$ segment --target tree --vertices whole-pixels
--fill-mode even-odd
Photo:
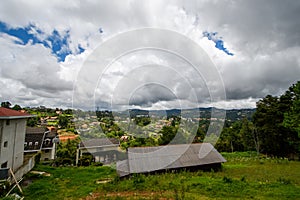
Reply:
[[[285,113],[284,120],[284,126],[293,130],[297,132],[298,133],[298,137],[300,137],[300,81],[296,84],[292,85],[286,93],[285,95],[290,97],[292,99],[292,103],[291,108],[288,112]]]
[[[5,102],[1,102],[1,107],[8,108],[10,108],[11,104],[11,103],[7,101]]]
[[[32,117],[28,119],[27,122],[27,126],[32,127],[38,126],[37,125],[39,121],[39,117]]]
[[[216,148],[220,151],[232,152],[237,151],[243,151],[244,149],[244,148],[241,135],[240,132],[242,125],[243,124],[239,121],[235,122],[228,126],[230,127],[225,127],[222,131],[222,132],[218,141],[216,144]]]
[[[165,145],[169,143],[175,136],[177,131],[175,130],[177,129],[172,126],[163,126],[162,130],[160,132],[162,135],[159,140],[159,144],[161,145]]]
[[[253,130],[254,128],[252,122],[250,122],[247,118],[243,118],[240,131],[241,140],[243,145],[243,150],[246,151],[251,151],[255,149],[255,138]]]
[[[18,110],[16,111],[22,110],[21,106],[17,104],[12,107],[13,110]]]
[[[253,118],[253,122],[255,126],[256,136],[260,137],[259,138],[259,148],[261,152],[271,154],[275,156],[289,156],[290,154],[299,153],[299,144],[300,140],[296,130],[292,124],[297,121],[297,108],[299,108],[297,101],[297,88],[299,85],[294,85],[280,97],[276,97],[269,95],[264,98],[257,103],[257,108],[254,114]]]
[[[59,119],[58,124],[61,128],[67,128],[68,124],[69,124],[69,120],[68,117],[64,116],[65,115],[61,115],[57,118]]]
[[[72,140],[68,139],[67,142],[61,143],[59,143],[57,148],[56,155],[56,159],[55,161],[56,165],[66,165],[66,164],[70,165],[75,164],[76,160],[77,147],[79,143],[79,140]]]

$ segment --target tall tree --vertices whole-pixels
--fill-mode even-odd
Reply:
[[[13,110],[18,110],[16,111],[22,110],[21,106],[17,104],[12,107]]]
[[[293,122],[296,118],[293,113],[294,108],[292,106],[297,107],[297,103],[294,103],[296,99],[295,90],[295,86],[292,86],[286,93],[279,97],[275,97],[270,95],[267,96],[263,99],[258,102],[256,111],[253,117],[253,121],[256,128],[256,135],[259,135],[260,148],[263,153],[271,154],[277,156],[288,156],[297,152],[299,147],[299,138],[295,130],[292,129],[289,122]]]
[[[246,151],[251,151],[255,149],[255,138],[253,130],[254,129],[253,125],[247,118],[243,118],[240,131],[241,140],[243,145],[243,150]]]
[[[1,102],[1,107],[8,108],[10,108],[11,104],[11,103],[7,101],[5,102]]]
[[[285,113],[284,120],[284,126],[293,130],[297,132],[299,137],[300,137],[300,81],[293,85],[292,85],[286,93],[285,96],[290,96],[290,99],[292,99],[292,103],[291,107],[289,111]]]

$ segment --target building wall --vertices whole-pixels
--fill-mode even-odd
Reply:
[[[107,164],[117,161],[118,155],[119,145],[111,145],[113,146],[108,146],[89,148],[81,148],[80,151],[80,155],[77,156],[81,157],[83,154],[88,153],[92,154],[95,159],[95,162],[101,162],[105,164]]]
[[[41,160],[41,161],[45,161],[52,160],[55,158],[51,155],[53,155],[53,149],[42,149]]]
[[[23,163],[24,145],[25,137],[26,123],[26,119],[10,119],[9,121],[0,119],[0,137],[1,141],[0,160],[0,164],[4,168],[12,168],[14,172],[15,171],[20,167],[21,167]],[[7,162],[7,166],[4,166],[6,162]]]

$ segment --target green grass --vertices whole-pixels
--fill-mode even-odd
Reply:
[[[86,196],[90,199],[194,199],[300,199],[300,162],[293,161],[289,161],[285,159],[274,159],[262,157],[258,157],[253,153],[224,153],[223,156],[228,160],[223,166],[222,171],[216,172],[191,172],[169,173],[153,175],[138,175],[122,180],[117,177],[114,169],[107,167],[68,167],[56,168],[40,165],[36,167],[36,170],[49,172],[51,176],[47,177],[39,175],[29,175],[28,178],[33,179],[33,183],[24,189],[25,199],[53,199],[57,200],[64,199],[85,199]],[[97,184],[95,181],[112,177],[113,181],[108,183]]]
[[[35,170],[44,171],[50,173],[50,177],[39,175],[35,175],[29,174],[26,179],[33,179],[33,183],[26,188],[24,190],[25,199],[43,200],[52,199],[60,200],[61,199],[76,199],[87,196],[90,193],[94,191],[97,187],[96,181],[102,178],[109,178],[115,175],[114,170],[108,167],[60,167],[56,168],[48,166],[39,165]]]

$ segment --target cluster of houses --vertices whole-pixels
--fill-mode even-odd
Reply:
[[[45,126],[37,127],[27,127],[26,124],[27,119],[35,116],[26,113],[2,107],[0,107],[0,180],[7,179],[10,177],[10,170],[18,180],[22,178],[22,176],[31,170],[34,166],[34,157],[39,151],[41,156],[41,161],[47,161],[55,159],[57,144],[61,141],[67,141],[64,136],[60,137],[58,136],[56,127],[49,127]],[[117,158],[116,153],[119,147],[119,141],[111,139],[94,139],[87,141],[81,142],[77,151],[77,161],[84,154],[89,152],[93,154],[96,161],[107,163],[114,162]],[[103,151],[109,153],[103,153]]]
[[[179,169],[183,168],[188,169],[198,169],[212,167],[220,167],[222,163],[226,161],[214,148],[211,144],[207,143],[199,144],[171,145],[156,147],[136,147],[127,149],[126,156],[120,152],[120,142],[118,139],[104,138],[102,139],[92,139],[81,142],[77,148],[76,165],[82,155],[88,153],[93,155],[96,162],[100,162],[107,164],[113,162],[117,162],[117,171],[120,177],[125,176],[135,173],[149,173],[166,170]],[[34,165],[34,156],[41,151],[41,161],[47,161],[55,159],[56,152],[56,145],[60,142],[60,138],[55,127],[48,127],[44,126],[38,127],[26,127],[26,120],[33,116],[28,114],[6,108],[0,107],[0,180],[9,178],[9,170],[14,174],[17,179],[21,179],[23,175],[32,169]]]

